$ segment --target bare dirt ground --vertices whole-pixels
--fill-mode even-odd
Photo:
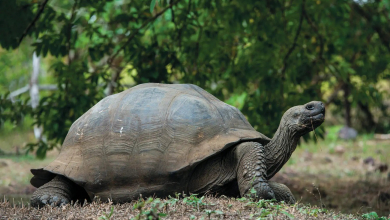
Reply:
[[[386,141],[374,140],[375,139],[365,140],[361,137],[356,141],[341,141],[331,142],[323,141],[316,144],[312,143],[308,144],[304,144],[296,150],[290,160],[284,167],[273,179],[289,186],[295,196],[301,203],[321,206],[325,208],[346,213],[365,213],[375,211],[380,215],[387,216],[390,214],[390,173],[388,167],[390,163],[390,140]]]
[[[312,143],[302,143],[293,154],[292,158],[273,179],[288,185],[299,202],[299,206],[281,206],[279,212],[276,205],[267,205],[272,216],[279,215],[278,219],[292,219],[287,214],[280,214],[282,209],[299,219],[307,219],[323,216],[319,219],[332,219],[340,215],[343,219],[354,218],[366,213],[375,211],[380,216],[386,216],[390,219],[390,174],[388,168],[390,161],[390,141],[379,141],[369,137],[360,137],[354,141],[319,141],[318,144]],[[21,149],[16,145],[7,149],[7,155],[0,156],[0,194],[1,198],[5,197],[11,202],[7,203],[0,203],[0,216],[7,216],[12,219],[17,218],[49,218],[49,212],[51,217],[58,215],[64,215],[64,210],[72,210],[64,218],[86,219],[86,213],[92,213],[88,217],[94,219],[104,216],[114,206],[113,216],[119,219],[128,215],[137,217],[139,210],[134,207],[135,203],[111,206],[107,204],[96,203],[88,205],[88,210],[80,207],[68,207],[60,209],[52,209],[46,208],[44,212],[28,208],[14,208],[13,203],[28,206],[29,197],[36,189],[29,184],[29,180],[32,176],[29,169],[42,167],[54,160],[59,151],[50,152],[45,160],[37,160],[31,155],[15,155]],[[192,209],[182,200],[177,200],[186,206],[176,208],[180,212],[169,215],[169,219],[182,219],[184,215],[188,219],[199,219],[203,216],[207,219],[209,215],[213,218],[225,218],[230,219],[260,216],[258,210],[247,207],[248,200],[244,202],[226,198],[220,200],[213,198],[207,198],[211,206],[207,205],[201,209]],[[164,200],[163,204],[168,203],[172,200]],[[23,217],[14,213],[20,214],[25,213]],[[221,209],[218,204],[224,204]],[[125,216],[126,210],[130,211]],[[330,211],[323,213],[325,209]],[[338,212],[348,214],[342,215]],[[309,206],[321,207],[315,208]]]

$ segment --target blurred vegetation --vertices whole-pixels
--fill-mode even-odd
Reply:
[[[42,126],[46,138],[38,143],[28,145],[31,150],[38,148],[39,156],[45,156],[46,150],[63,141],[71,124],[104,96],[119,92],[134,85],[147,82],[176,83],[192,83],[198,85],[221,99],[241,109],[255,129],[269,136],[276,130],[283,112],[290,107],[313,100],[323,100],[332,114],[342,119],[347,126],[352,126],[367,132],[390,132],[389,104],[390,80],[390,0],[361,1],[341,0],[294,1],[290,0],[259,1],[243,0],[169,0],[165,1],[103,0],[19,0],[15,1],[0,1],[0,33],[8,33],[0,35],[0,94],[0,122],[10,121],[15,124],[21,121],[25,115],[30,115],[38,126]],[[40,82],[56,83],[58,90],[42,92],[39,107],[33,111],[28,105],[28,93],[11,99],[7,93],[23,86],[31,71],[31,58],[34,51],[44,59],[45,77],[41,76]]]

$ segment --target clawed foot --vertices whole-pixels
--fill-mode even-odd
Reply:
[[[273,191],[269,185],[265,182],[260,182],[256,184],[252,187],[254,188],[256,192],[255,196],[256,196],[263,199],[268,200],[275,199],[275,195]]]
[[[59,206],[64,205],[70,203],[70,202],[67,198],[57,195],[50,195],[46,194],[46,195],[37,196],[33,196],[33,197],[31,200],[31,206],[36,207],[43,207],[46,205],[55,206]]]
[[[295,204],[296,202],[296,201],[295,197],[291,194],[292,195],[288,195],[286,199],[282,200],[283,201],[284,201],[289,204]]]
[[[286,203],[290,204],[294,204],[296,201],[295,197],[294,196],[291,192],[289,188],[283,184],[271,181],[268,182],[268,183],[275,195],[277,201],[283,201]]]

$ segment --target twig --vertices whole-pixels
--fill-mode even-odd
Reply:
[[[28,33],[32,27],[33,26],[34,26],[37,20],[38,20],[42,13],[46,5],[49,0],[45,0],[40,7],[38,12],[34,19],[33,20],[29,25],[22,35],[19,40],[19,46],[20,44],[24,38]]]
[[[281,7],[281,14],[284,26],[284,31],[286,31],[287,21],[285,15],[285,8],[286,0],[283,0]]]
[[[195,61],[194,66],[195,64],[195,71],[197,75],[198,73],[198,62],[199,52],[200,42],[202,35],[203,31],[203,27],[201,26],[200,25],[200,29],[197,41],[195,45],[196,45],[195,54]]]
[[[310,118],[311,118],[311,123],[312,127],[316,140],[317,142],[318,140],[318,139],[316,135],[316,134],[313,123],[312,119],[312,115]]]
[[[186,14],[188,14],[184,17],[183,26],[186,24],[187,18],[190,13],[191,10],[192,0],[189,0],[187,12]],[[182,44],[181,37],[183,29],[182,27],[181,29],[179,29],[177,37],[179,41],[179,47],[181,50],[181,42]],[[175,24],[176,26],[176,23]]]
[[[107,62],[109,65],[110,66],[114,59],[127,45],[140,31],[142,29],[155,20],[166,11],[171,8],[179,2],[181,0],[178,0],[174,2],[172,1],[169,6],[164,9],[151,18],[149,19],[145,22],[137,29],[132,33],[124,44],[119,48],[117,52],[116,52],[111,56],[109,57]]]
[[[298,37],[301,30],[302,23],[303,19],[304,11],[305,0],[303,0],[302,3],[302,10],[299,22],[299,25],[295,36],[294,39],[293,43],[291,47],[288,51],[283,60],[283,67],[282,67],[280,72],[281,72],[282,79],[284,79],[284,75],[287,65],[287,61],[289,57],[295,48],[297,44],[296,42],[297,42]]]

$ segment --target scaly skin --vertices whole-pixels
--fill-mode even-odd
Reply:
[[[264,154],[264,146],[259,143],[255,142],[247,142],[241,144],[237,147],[236,152],[237,158],[239,158],[237,170],[237,177],[238,185],[241,196],[244,196],[248,194],[252,196],[257,196],[264,199],[274,199],[275,195],[268,183],[267,178],[266,168]],[[256,191],[256,195],[250,194],[250,189],[253,187]]]
[[[289,203],[295,203],[295,199],[288,187],[282,184],[270,181],[268,180],[277,173],[288,160],[295,149],[298,141],[301,136],[311,131],[317,127],[323,122],[325,114],[325,109],[323,103],[314,101],[301,106],[295,106],[286,111],[281,121],[279,128],[270,142],[264,146],[256,142],[244,142],[228,150],[215,155],[205,160],[199,164],[189,173],[183,177],[183,182],[187,182],[187,193],[197,193],[202,194],[210,192],[221,195],[238,196],[243,196],[247,195],[252,187],[254,188],[258,197],[265,199],[275,199]],[[58,175],[54,179],[40,187],[34,194],[31,200],[31,205],[37,207],[41,207],[48,204],[56,206],[78,200],[82,202],[84,198],[89,198],[85,190],[68,179]]]
[[[293,195],[290,190],[286,185],[272,181],[268,181],[269,186],[270,186],[273,191],[275,195],[276,200],[280,202],[281,201],[283,201],[290,204],[294,204],[296,201],[295,197]]]
[[[73,197],[73,190],[72,183],[67,179],[61,176],[57,176],[49,182],[38,188],[33,194],[31,200],[31,206],[36,207],[44,207],[45,205],[58,206],[65,204],[70,203]]]
[[[264,157],[264,146],[256,142],[245,142],[238,145],[229,151],[211,158],[198,165],[191,175],[188,187],[188,193],[204,194],[207,193],[218,195],[224,195],[236,197],[243,196],[256,196],[263,199],[274,199],[288,203],[295,203],[295,198],[287,186],[272,181],[268,181],[267,172],[266,161]],[[252,195],[250,191],[253,186],[257,193]]]
[[[296,106],[289,109],[284,115],[281,121],[279,128],[270,142],[264,146],[256,142],[247,142],[239,144],[231,151],[208,159],[198,166],[192,174],[188,188],[190,192],[197,193],[203,193],[210,191],[216,194],[227,194],[231,196],[244,196],[249,194],[251,188],[254,188],[258,197],[265,199],[275,199],[279,201],[283,201],[287,203],[295,203],[296,201],[293,195],[287,186],[275,182],[269,181],[283,166],[288,160],[295,149],[300,137],[318,127],[324,121],[325,109],[323,103],[314,101],[301,106]]]
[[[50,181],[37,189],[33,194],[31,198],[31,206],[36,207],[42,207],[46,205],[59,206],[67,204],[71,202],[77,202],[75,201],[84,202],[84,200],[90,201],[87,192],[79,186],[67,178],[59,175],[58,175]]]

